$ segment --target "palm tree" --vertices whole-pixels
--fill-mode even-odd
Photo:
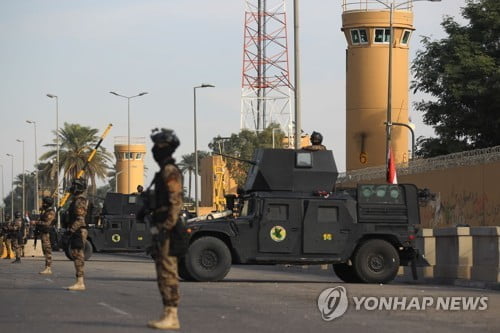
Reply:
[[[68,186],[85,164],[91,152],[94,148],[99,139],[97,134],[99,130],[77,124],[72,124],[64,123],[64,126],[59,130],[60,154],[59,172],[63,173],[63,187]],[[95,193],[96,187],[96,179],[102,180],[106,177],[109,168],[108,164],[112,159],[112,155],[101,145],[85,171],[84,177],[89,183],[92,193]],[[40,160],[55,161],[57,153],[57,148],[55,143],[44,145],[53,149],[40,156]],[[50,174],[55,173],[56,165],[54,163],[46,165]]]
[[[188,199],[192,199],[191,194],[192,175],[195,171],[195,156],[194,152],[190,154],[182,155],[181,160],[179,164],[180,169],[183,174],[187,172],[189,177],[188,184]],[[201,160],[206,157],[210,155],[207,151],[198,151],[198,175],[201,174]]]

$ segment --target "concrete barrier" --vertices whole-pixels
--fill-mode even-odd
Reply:
[[[432,229],[422,229],[416,240],[416,246],[424,255],[431,266],[418,268],[419,282],[430,282],[471,286],[500,288],[500,227],[458,227],[454,228]],[[399,271],[399,278],[408,281],[412,280],[411,267],[405,267]]]
[[[34,247],[34,241],[33,239],[29,239],[25,245],[24,248],[24,256],[27,257],[38,257],[43,256],[42,248],[42,244],[40,238],[39,240],[38,238],[36,250]]]

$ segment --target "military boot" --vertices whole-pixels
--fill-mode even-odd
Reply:
[[[84,291],[85,289],[84,281],[83,277],[77,277],[77,281],[74,285],[66,287],[67,290],[76,291]]]
[[[38,273],[40,274],[47,275],[51,275],[52,273],[51,268],[50,266],[46,266],[44,270]]]
[[[21,259],[19,257],[17,258],[13,261],[11,262],[14,263],[21,263]]]
[[[148,327],[153,328],[159,329],[168,330],[180,329],[180,324],[178,319],[177,308],[178,307],[165,307],[164,310],[162,317],[158,320],[151,321],[148,323]]]

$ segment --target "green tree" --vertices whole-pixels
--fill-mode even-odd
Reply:
[[[500,90],[500,0],[468,0],[466,5],[462,10],[462,16],[468,20],[468,24],[462,26],[449,16],[444,19],[442,25],[448,37],[439,40],[431,41],[429,37],[423,37],[424,50],[418,51],[412,67],[415,80],[411,83],[414,90],[430,94],[435,99],[416,102],[416,109],[424,113],[424,122],[435,129],[438,138],[420,138],[417,154],[426,157],[500,145]]]
[[[274,142],[275,148],[282,148],[285,135],[279,128],[279,125],[273,123],[263,131],[259,132],[252,131],[245,129],[241,130],[238,134],[233,133],[229,138],[223,138],[219,135],[213,139],[209,146],[214,153],[221,153],[241,159],[246,160],[251,160],[257,148],[273,148],[273,130],[274,128]],[[249,164],[244,162],[229,158],[225,158],[226,163],[231,176],[237,183],[240,187],[244,185],[249,168]]]
[[[64,123],[64,126],[59,130],[60,156],[59,170],[63,177],[63,187],[68,186],[85,164],[89,156],[99,139],[98,130],[77,124]],[[84,176],[89,184],[91,193],[95,194],[96,188],[96,179],[105,179],[109,168],[108,163],[112,161],[112,156],[102,145],[97,151],[94,157],[89,164]],[[40,160],[47,162],[47,172],[52,178],[56,173],[56,164],[55,162],[57,153],[55,139],[53,143],[44,145],[52,149],[41,156]]]

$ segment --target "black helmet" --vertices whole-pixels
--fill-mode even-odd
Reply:
[[[160,148],[164,148],[168,147],[173,150],[171,151],[173,152],[179,146],[180,142],[178,138],[175,134],[173,130],[162,128],[160,129],[156,128],[152,130],[151,138],[155,145],[159,147]]]
[[[313,132],[310,137],[310,140],[313,145],[321,145],[323,140],[323,136],[319,132],[313,131]]]
[[[54,203],[54,199],[52,197],[48,196],[44,196],[42,199],[42,201],[43,205],[48,206],[52,206]]]
[[[154,143],[154,145],[152,150],[154,159],[161,164],[165,162],[169,158],[171,158],[171,156],[179,145],[180,143],[178,138],[175,134],[173,130],[162,128],[160,129],[156,128],[152,130],[151,138]]]
[[[81,178],[78,178],[73,180],[69,191],[73,194],[79,194],[83,193],[86,189],[87,187],[87,183],[85,179]]]
[[[14,217],[17,218],[21,218],[22,217],[22,213],[20,211],[16,211],[14,214]]]

